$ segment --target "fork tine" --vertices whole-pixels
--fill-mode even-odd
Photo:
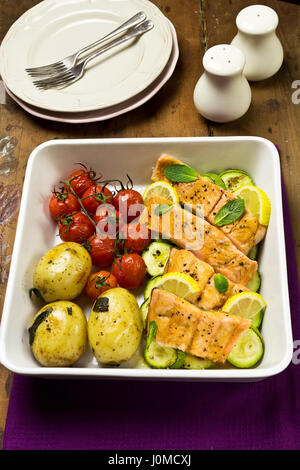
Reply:
[[[71,73],[60,78],[56,78],[55,80],[42,80],[34,82],[33,82],[36,87],[39,88],[46,89],[54,87],[57,87],[68,83],[71,81],[75,80],[77,77]]]
[[[67,71],[68,69],[69,68],[64,65],[60,65],[62,66],[57,66],[53,68],[45,70],[46,71],[28,71],[27,69],[27,73],[32,77],[45,76],[54,75]]]
[[[63,65],[63,60],[62,62],[61,60],[54,63],[42,66],[36,67],[26,68],[25,70],[28,72],[36,71],[37,72],[41,72],[46,71],[50,69],[58,67],[61,65]]]
[[[74,82],[78,80],[79,79],[75,77],[73,78],[70,77],[70,78],[60,82],[54,85],[41,85],[36,88],[43,91],[54,89],[54,88],[59,89],[69,85]]]
[[[64,80],[68,78],[73,75],[71,70],[62,74],[55,76],[51,78],[51,77],[45,79],[37,80],[33,81],[33,84],[36,85],[50,85],[57,82],[58,81]]]

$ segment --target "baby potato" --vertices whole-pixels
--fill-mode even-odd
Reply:
[[[81,357],[87,346],[87,321],[83,312],[79,306],[72,302],[68,301],[57,301],[46,305],[37,313],[29,330],[29,342],[34,356],[41,365],[51,367],[59,367],[70,366],[76,362]]]
[[[91,271],[92,263],[91,258],[88,252],[84,247],[77,243],[71,242],[66,242],[58,245],[49,250],[39,261],[35,269],[33,280],[33,287],[39,291],[45,302],[52,302],[58,300],[73,300],[82,292]]]
[[[108,364],[120,364],[127,361],[134,355],[137,350],[141,340],[143,328],[142,320],[140,310],[137,302],[135,296],[125,289],[117,287],[109,290],[101,294],[95,302],[88,318],[88,336],[90,348],[99,363]]]

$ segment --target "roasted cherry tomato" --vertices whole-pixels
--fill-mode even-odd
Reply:
[[[95,184],[94,181],[95,176],[95,172],[93,170],[81,169],[73,172],[68,176],[67,180],[74,192],[80,197],[82,197],[83,193],[90,187]],[[67,185],[66,187],[68,189],[69,189]]]
[[[54,220],[58,220],[60,216],[74,212],[80,210],[80,204],[76,197],[72,193],[68,192],[64,187],[61,191],[54,191],[52,196],[49,202],[49,207],[50,213]]]
[[[100,294],[111,288],[117,287],[117,280],[114,275],[107,271],[102,270],[90,275],[88,279],[85,287],[85,291],[88,297],[93,301],[97,299]]]
[[[146,247],[150,244],[151,240],[151,233],[146,225],[138,222],[131,222],[122,228],[121,236],[123,236],[125,240],[125,248],[128,253],[142,253]]]
[[[61,215],[58,221],[59,231],[60,238],[65,242],[72,242],[83,243],[95,233],[95,226],[84,213],[80,212],[72,212],[71,214]]]
[[[144,208],[143,200],[142,196],[138,191],[131,189],[121,189],[114,197],[113,204],[118,211],[122,214],[127,223],[131,222],[134,219],[140,216]]]
[[[97,209],[95,214],[93,218],[94,221],[97,225],[97,231],[101,233],[106,234],[114,238],[116,238],[119,232],[120,228],[124,225],[122,216],[120,214],[115,208],[112,204],[101,204]]]
[[[136,253],[126,254],[119,258],[114,261],[114,265],[112,271],[118,282],[120,286],[129,289],[134,289],[138,288],[143,284],[146,274],[146,266],[144,261],[140,255]]]
[[[115,246],[116,240],[108,236],[103,236],[93,235],[84,245],[89,252],[92,260],[92,264],[100,268],[104,268],[110,266],[114,260],[115,250]]]
[[[105,186],[101,185],[92,185],[83,193],[82,198],[82,203],[88,213],[94,215],[97,209],[100,205],[104,203],[108,204],[112,204],[113,199],[113,195],[111,191]]]

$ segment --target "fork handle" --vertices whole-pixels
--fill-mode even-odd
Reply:
[[[87,51],[109,40],[119,34],[127,30],[136,26],[146,19],[146,15],[144,12],[140,11],[135,15],[117,28],[105,36],[98,40],[86,46],[81,49],[76,53],[77,57]]]
[[[102,48],[95,52],[91,54],[82,61],[84,64],[84,68],[87,64],[87,63],[110,49],[123,43],[129,40],[139,36],[143,34],[152,29],[154,25],[152,21],[151,20],[147,20],[142,23],[138,26],[134,28],[129,31],[124,35],[121,37],[102,47]]]

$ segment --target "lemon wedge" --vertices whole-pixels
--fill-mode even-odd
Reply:
[[[152,290],[155,288],[159,288],[167,291],[172,293],[181,298],[186,299],[192,295],[200,290],[198,283],[189,275],[183,273],[177,272],[171,272],[151,279],[146,287],[145,292],[145,299],[150,298]]]
[[[246,292],[248,291],[236,294],[229,298],[223,306],[221,311],[231,314],[246,318],[251,320],[251,326],[258,329],[261,324],[265,310],[267,306],[266,302],[261,295],[255,292]]]
[[[234,192],[234,196],[235,195],[245,200],[245,206],[253,215],[257,216],[258,220],[262,225],[267,226],[269,223],[271,211],[271,204],[269,199],[265,192],[259,188],[255,186],[244,186]]]
[[[171,201],[174,203],[178,204],[179,202],[179,198],[177,192],[170,183],[163,181],[157,181],[147,186],[143,194],[143,199],[145,204],[147,204],[148,200],[149,200],[150,196],[155,195],[159,196],[163,198]]]

